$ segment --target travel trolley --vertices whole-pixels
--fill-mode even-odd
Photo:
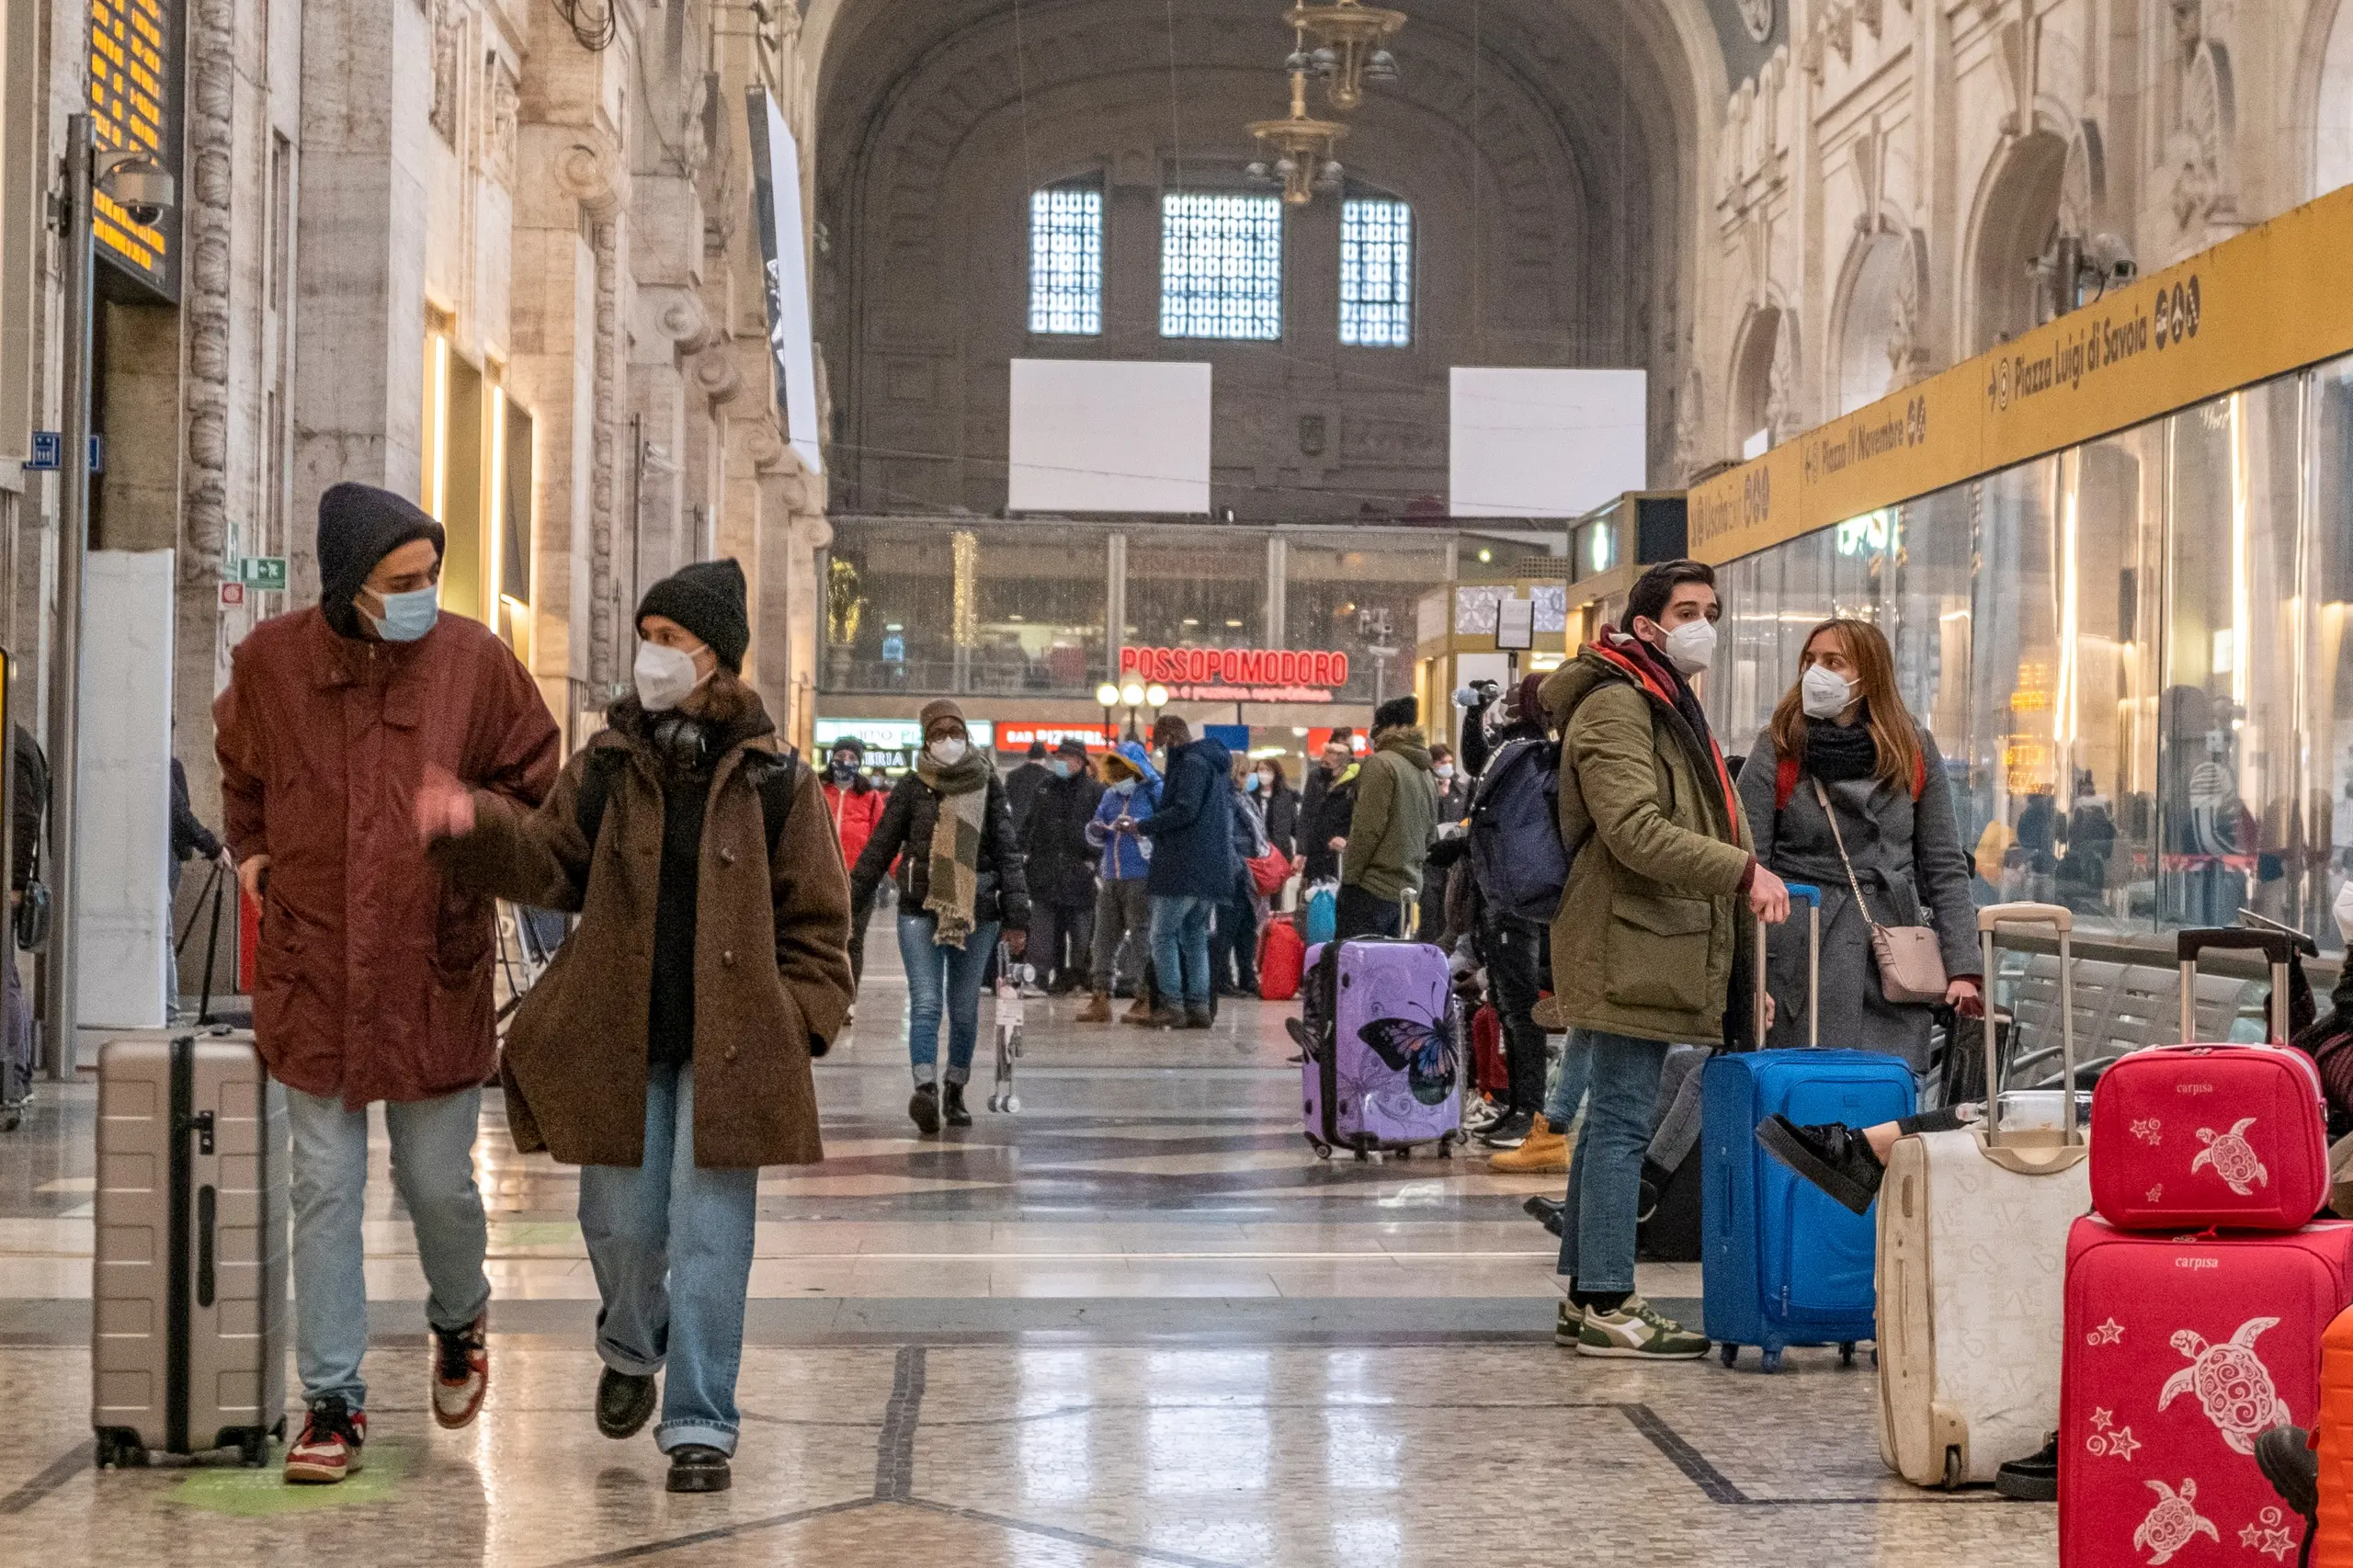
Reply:
[[[995,1077],[987,1107],[992,1112],[1018,1113],[1021,1105],[1014,1085],[1015,1063],[1022,1054],[1026,1015],[1020,988],[1034,977],[1030,965],[1014,962],[1006,946],[1000,942],[994,1006]]]

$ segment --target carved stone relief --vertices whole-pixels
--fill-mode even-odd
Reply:
[[[2187,232],[2200,223],[2234,223],[2237,215],[2236,173],[2232,151],[2237,128],[2234,86],[2226,46],[2210,39],[2200,46],[2184,80],[2180,126],[2166,138],[2165,162],[2170,174],[2170,205],[2178,226]]]
[[[1795,436],[1802,426],[1797,381],[1798,344],[1794,311],[1780,310],[1768,375],[1768,391],[1765,408],[1766,425],[1776,445]]]
[[[462,68],[463,42],[468,18],[457,0],[436,0],[428,14],[433,29],[432,54],[433,82],[428,120],[446,144],[457,146],[463,92]]]
[[[483,151],[483,166],[490,178],[510,190],[513,186],[519,107],[518,87],[512,74],[494,51],[485,56],[485,101],[487,108],[487,124]]]
[[[1760,44],[1771,36],[1775,21],[1776,0],[1738,0],[1739,14],[1751,38]]]

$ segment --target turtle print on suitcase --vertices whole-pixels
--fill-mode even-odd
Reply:
[[[2194,1392],[2226,1443],[2238,1454],[2252,1455],[2256,1438],[2273,1426],[2293,1423],[2293,1412],[2279,1395],[2272,1376],[2253,1348],[2257,1337],[2280,1321],[2276,1317],[2256,1317],[2245,1321],[2226,1343],[2211,1345],[2196,1332],[2186,1328],[2172,1335],[2170,1344],[2192,1363],[2174,1373],[2161,1390],[2157,1407],[2162,1411],[2184,1392]]]
[[[2160,1568],[2198,1534],[2204,1534],[2220,1545],[2221,1534],[2214,1522],[2198,1514],[2195,1504],[2198,1489],[2194,1477],[2182,1480],[2178,1494],[2165,1483],[2153,1478],[2144,1483],[2160,1498],[2132,1534],[2134,1547],[2151,1551],[2150,1568]]]
[[[2211,1165],[2234,1194],[2243,1197],[2252,1196],[2253,1185],[2268,1186],[2268,1172],[2244,1135],[2259,1119],[2250,1117],[2240,1119],[2228,1131],[2218,1134],[2209,1128],[2200,1128],[2196,1135],[2204,1146],[2190,1162],[2192,1175]]]

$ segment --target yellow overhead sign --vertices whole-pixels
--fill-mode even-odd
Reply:
[[[2353,350],[2353,186],[2331,193],[1980,356],[1814,429],[1689,490],[1691,554],[1716,564],[2153,418]]]

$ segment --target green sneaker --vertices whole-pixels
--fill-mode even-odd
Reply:
[[[1708,1339],[1661,1315],[1639,1296],[1631,1296],[1613,1313],[1586,1310],[1576,1348],[1582,1356],[1647,1359],[1694,1359],[1705,1357],[1711,1346]]]
[[[1571,1301],[1563,1300],[1559,1305],[1554,1334],[1555,1345],[1569,1347],[1576,1347],[1580,1343],[1586,1318],[1585,1310]]]

